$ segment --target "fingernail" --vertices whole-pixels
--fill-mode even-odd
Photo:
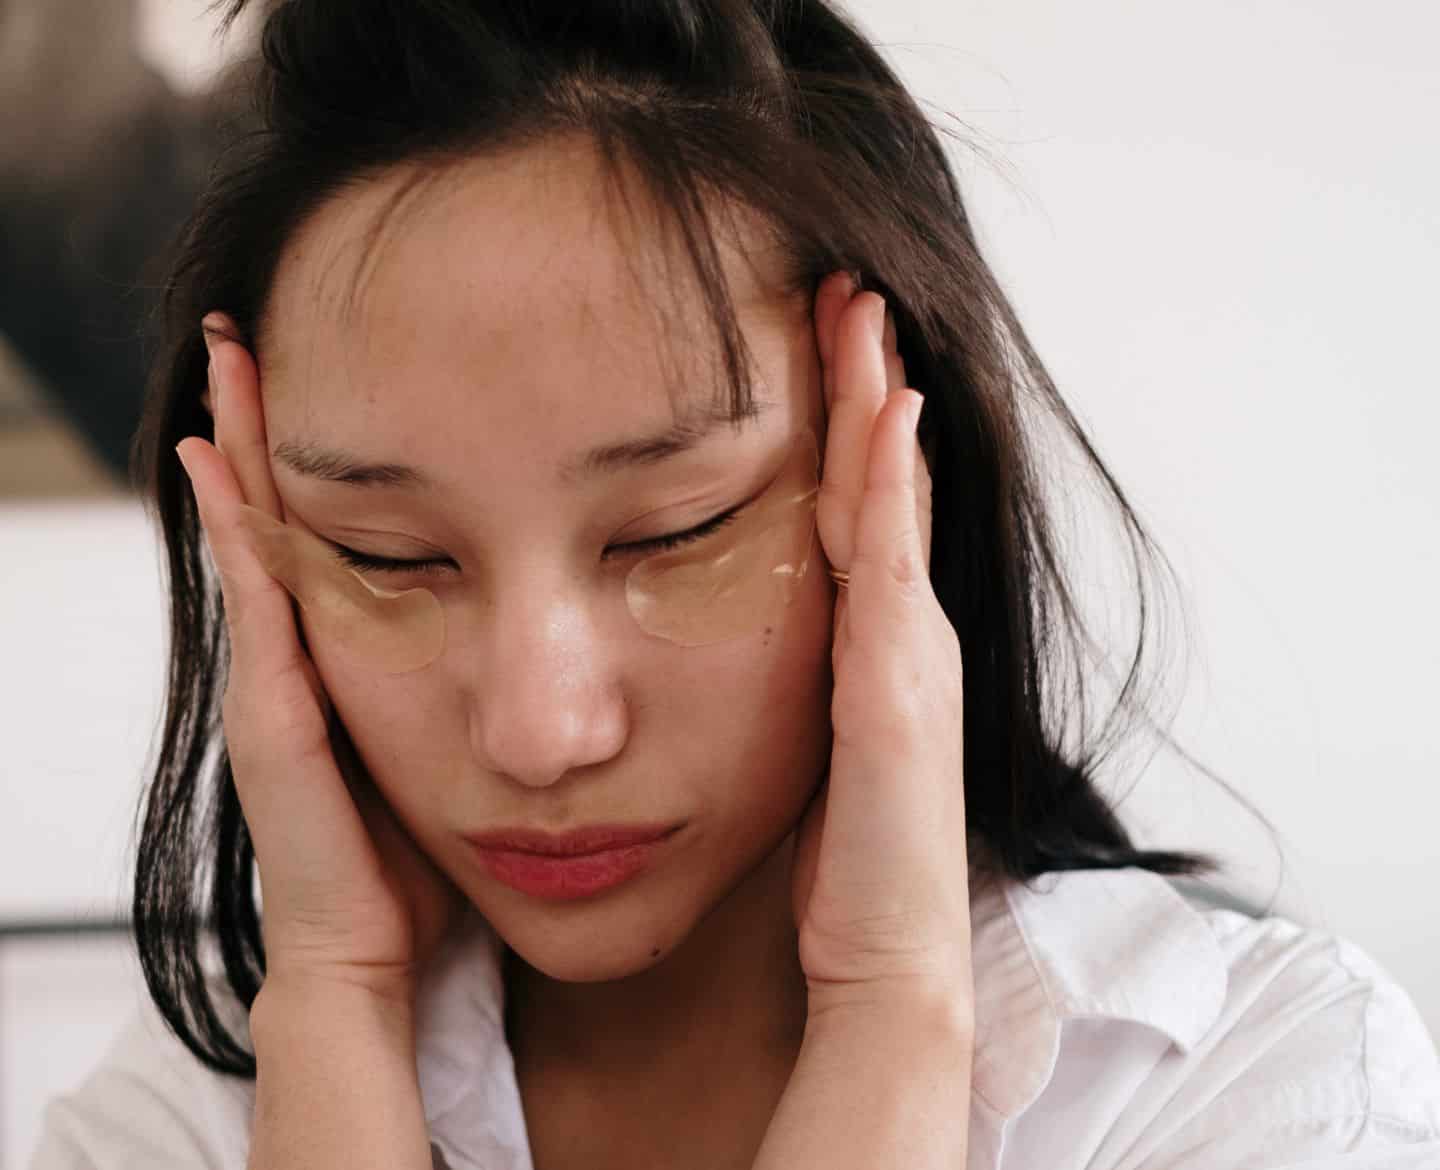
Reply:
[[[204,316],[201,321],[202,337],[209,355],[213,356],[215,347],[220,341],[235,340],[232,325],[223,313],[216,311]]]
[[[181,449],[181,444],[176,444],[175,451],[177,456],[188,479],[190,478],[190,473],[185,455]]]
[[[918,431],[918,421],[925,403],[924,397],[916,391],[911,388],[908,392],[910,396],[909,411],[909,429],[914,433]]]
[[[872,326],[876,340],[884,344],[887,309],[884,299],[877,295],[877,299],[872,310]]]

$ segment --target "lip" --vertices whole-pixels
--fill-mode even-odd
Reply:
[[[635,825],[601,824],[579,828],[561,834],[521,827],[503,828],[465,835],[468,840],[480,848],[536,854],[555,857],[570,857],[629,847],[655,841],[680,828],[674,824],[641,824]]]
[[[494,878],[523,893],[552,900],[570,900],[591,896],[633,878],[649,867],[660,847],[682,827],[674,825],[598,825],[558,834],[523,828],[501,829],[465,835]]]

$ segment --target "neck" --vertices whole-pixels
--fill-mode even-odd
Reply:
[[[742,1075],[753,1079],[760,1068],[781,1068],[787,1077],[800,1049],[806,1014],[806,983],[799,962],[789,887],[793,833],[659,964],[624,979],[593,983],[566,983],[546,977],[507,949],[505,954],[506,1030],[518,1065],[569,1069],[595,1082],[615,1085],[669,1083],[690,1092],[705,1082]]]

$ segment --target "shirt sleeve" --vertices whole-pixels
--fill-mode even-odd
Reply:
[[[1153,1112],[1127,1153],[1109,1164],[1133,1170],[1440,1170],[1440,1057],[1412,1000],[1368,955],[1350,942],[1279,919],[1254,921],[1226,910],[1208,916],[1230,961],[1230,982],[1223,1013],[1209,1035],[1189,1052],[1163,1060],[1135,1105]]]
[[[26,1167],[35,1170],[245,1170],[248,1157],[250,1123],[253,1116],[253,1082],[221,1075],[200,1063],[167,1028],[149,1001],[126,1024],[100,1063],[75,1090],[52,1099],[43,1112],[40,1139]]]

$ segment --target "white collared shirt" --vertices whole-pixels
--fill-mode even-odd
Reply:
[[[1168,880],[1138,869],[1065,872],[1025,885],[990,881],[971,890],[976,1036],[967,1170],[1440,1170],[1440,1059],[1410,998],[1357,947],[1276,917],[1260,919],[1187,901]],[[245,1170],[255,1085],[209,1072],[183,1048],[147,1004],[80,1088],[49,1103],[33,1170]],[[419,995],[418,1071],[435,1164],[453,1170],[532,1170],[521,1101],[504,1032],[500,943],[477,913],[435,959]],[[244,1013],[233,1003],[232,1022],[244,1026]]]

